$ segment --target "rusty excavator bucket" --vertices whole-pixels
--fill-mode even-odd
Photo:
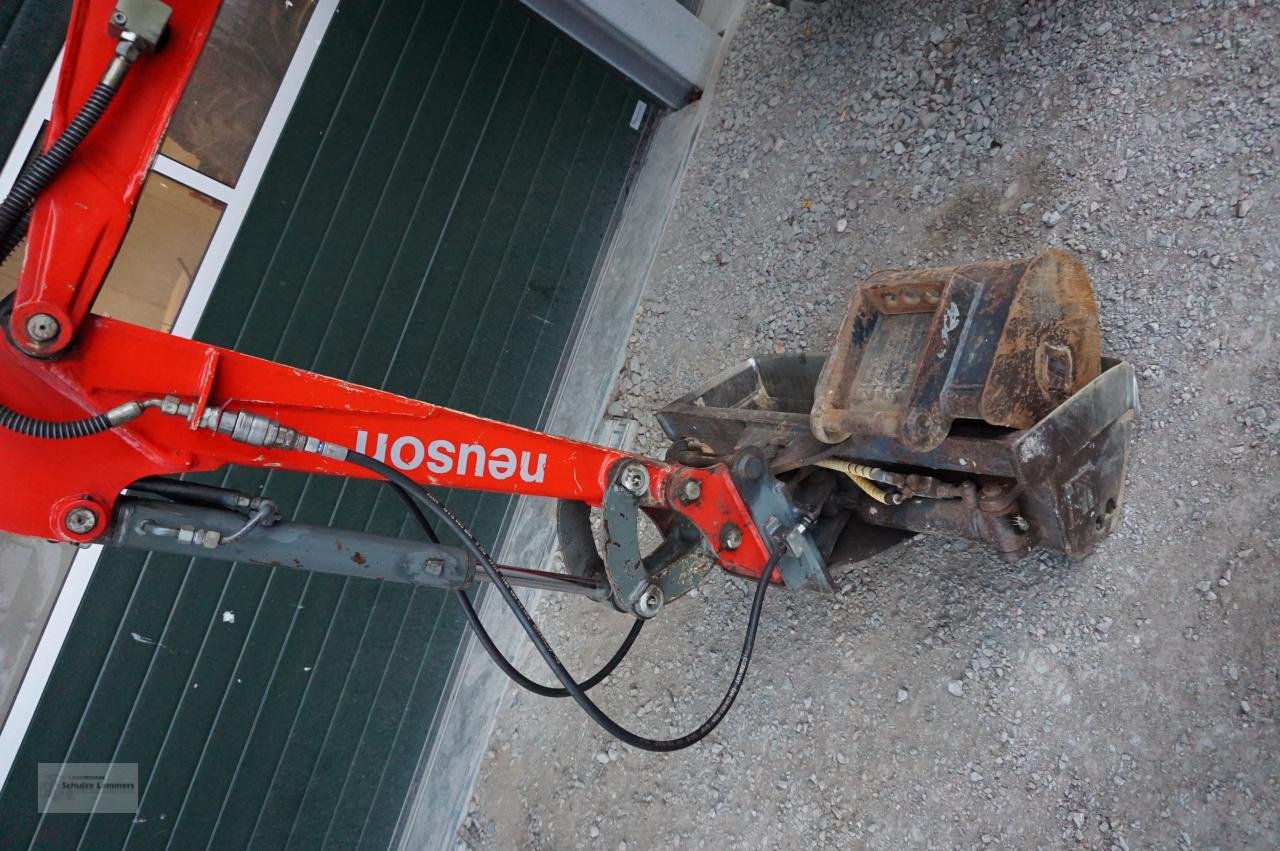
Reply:
[[[1062,250],[1049,250],[1035,257],[1006,262],[988,262],[913,271],[884,271],[874,274],[855,290],[833,349],[819,377],[811,413],[812,433],[824,443],[839,444],[856,434],[888,436],[917,451],[931,450],[945,439],[954,420],[967,419],[1017,430],[1031,427],[1099,375],[1101,347],[1097,310],[1087,272],[1079,261]]]
[[[812,531],[830,564],[862,560],[893,545],[912,532],[940,533],[984,542],[1006,559],[1020,559],[1039,546],[1080,558],[1117,525],[1122,500],[1130,425],[1138,407],[1133,367],[1102,356],[1096,303],[1085,267],[1070,253],[1052,248],[1034,257],[919,270],[877,272],[856,287],[830,353],[825,359],[802,354],[765,355],[727,372],[661,410],[657,416],[673,443],[671,457],[684,463],[727,462],[748,449],[762,450],[772,472],[800,512],[816,519]]]

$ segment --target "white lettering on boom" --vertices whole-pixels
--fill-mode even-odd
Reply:
[[[412,436],[401,436],[392,444],[391,453],[392,464],[398,468],[406,471],[415,469],[422,464],[424,458],[425,450],[423,443],[420,439]],[[406,459],[404,453],[405,448],[412,449],[412,454]]]
[[[479,477],[484,476],[485,450],[482,445],[465,443],[461,445],[458,452],[457,472],[460,476],[468,473],[467,467],[469,459],[474,459],[471,475]]]
[[[396,437],[393,442],[385,432],[374,435],[374,459],[386,461],[390,441],[390,463],[402,471],[409,472],[424,466],[429,473],[439,476],[454,475],[505,480],[518,474],[521,480],[528,483],[544,482],[547,458],[546,454],[520,450],[518,461],[515,450],[500,446],[491,450],[479,443],[464,443],[457,445],[448,439],[436,439],[424,444],[423,439],[410,435]],[[361,454],[368,454],[369,433],[358,429],[354,449]]]

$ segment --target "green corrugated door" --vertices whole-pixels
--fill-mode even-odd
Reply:
[[[638,92],[513,2],[388,0],[343,4],[329,29],[196,336],[250,353],[527,426],[538,422],[642,135],[629,127]],[[0,800],[0,843],[5,847],[385,847],[432,725],[464,623],[452,601],[438,593],[360,580],[109,551],[100,562]],[[272,496],[298,521],[410,535],[397,499],[372,483],[235,469],[213,480]],[[36,813],[36,764],[62,762],[138,762],[144,792],[139,814],[48,816]],[[507,503],[501,497],[459,493],[448,503],[486,541],[496,537]]]
[[[0,80],[4,81],[0,88],[0,158],[13,147],[50,67],[60,48],[70,14],[71,0],[0,0]]]

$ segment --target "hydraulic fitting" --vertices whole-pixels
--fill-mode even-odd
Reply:
[[[198,425],[242,443],[257,447],[307,452],[338,460],[345,460],[348,451],[345,447],[313,438],[282,425],[279,421],[265,416],[244,411],[233,411],[210,406],[203,412]]]

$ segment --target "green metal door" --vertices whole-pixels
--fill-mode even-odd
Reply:
[[[524,425],[538,424],[642,134],[629,126],[639,93],[514,2],[387,0],[343,4],[333,19],[196,336],[241,351]],[[464,625],[455,605],[443,594],[368,581],[179,558],[107,552],[100,561],[0,799],[0,847],[386,847],[429,734]],[[297,520],[394,535],[412,533],[394,496],[372,483],[233,469],[211,480],[272,496]],[[40,762],[138,763],[142,802],[137,815],[37,813],[35,777]],[[496,539],[508,503],[501,497],[458,493],[447,502],[487,542]]]
[[[71,0],[0,0],[0,80],[5,81],[0,87],[0,152],[8,152],[17,140],[22,124],[37,96],[49,67],[59,51],[70,14]]]

